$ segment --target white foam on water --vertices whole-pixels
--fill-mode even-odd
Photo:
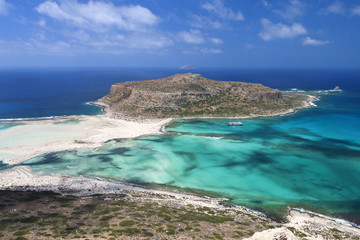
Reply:
[[[0,122],[5,122],[12,121],[10,122],[15,121],[13,122],[20,121],[26,121],[43,120],[49,120],[57,118],[59,116],[50,116],[48,117],[44,117],[28,118],[14,118],[0,119]]]
[[[166,126],[164,125],[162,125],[160,131],[160,132],[165,133],[167,133],[166,128]]]
[[[317,105],[311,101],[310,100],[309,104],[314,107],[317,107]]]
[[[261,216],[267,218],[266,214],[262,213],[262,212],[251,209],[244,206],[238,205],[236,205],[234,206],[242,209],[248,212],[253,213],[259,216]]]
[[[207,139],[218,140],[223,139],[223,137],[203,137]]]
[[[358,225],[349,221],[343,219],[331,217],[318,213],[308,210],[301,208],[288,208],[291,209],[296,210],[302,212],[302,213],[306,213],[321,217],[326,219],[334,221],[338,223],[346,225],[355,227],[360,228],[360,225]]]

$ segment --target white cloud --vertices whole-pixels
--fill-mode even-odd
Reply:
[[[79,30],[65,30],[61,32],[63,35],[69,38],[73,41],[80,41],[84,43],[91,42],[91,39],[90,34],[85,31],[81,29]]]
[[[178,69],[189,70],[195,69],[199,68],[195,65],[191,64],[188,64],[180,66],[180,68]]]
[[[273,7],[271,5],[268,1],[265,0],[262,0],[262,2],[264,6],[264,7],[269,8]]]
[[[202,8],[212,13],[221,18],[225,19],[236,20],[240,20],[238,21],[244,20],[244,17],[241,11],[234,12],[231,8],[228,8],[224,6],[223,0],[213,0],[212,2],[208,2],[202,5]]]
[[[43,18],[39,20],[38,25],[41,27],[45,27],[46,26],[46,22]]]
[[[221,54],[222,52],[222,50],[221,49],[211,48],[202,48],[200,51],[205,54]]]
[[[181,52],[184,54],[193,55],[197,55],[201,54],[205,55],[216,54],[221,54],[223,51],[221,49],[215,48],[208,48],[206,47],[202,48],[195,46],[194,47],[190,49],[186,49]]]
[[[217,20],[214,20],[209,17],[201,16],[197,15],[193,15],[191,16],[190,25],[197,28],[204,28],[217,29],[221,29],[225,27],[225,25],[224,23]]]
[[[344,14],[345,12],[345,10],[343,2],[339,1],[335,1],[326,8],[321,10],[321,13],[326,14]]]
[[[62,41],[45,41],[45,39],[37,39],[33,38],[26,41],[22,40],[6,41],[0,41],[0,52],[15,53],[19,53],[23,54],[24,52],[34,54],[46,54],[67,55],[71,55],[76,51],[72,50],[70,44]]]
[[[115,54],[122,54],[132,52],[139,50],[141,51],[145,50],[149,52],[153,49],[160,49],[172,45],[173,41],[163,36],[157,34],[138,32],[125,36],[120,34],[107,34],[92,36],[81,30],[76,31],[66,31],[60,32],[66,37],[71,35],[71,38],[64,40],[55,41],[51,38],[47,38],[42,32],[34,34],[33,38],[26,40],[19,39],[12,41],[2,41],[2,46],[0,47],[0,51],[17,52],[34,54],[71,55],[79,53],[92,53]],[[159,51],[156,52],[158,55]]]
[[[76,49],[77,44],[87,48],[91,47],[88,51],[94,51],[92,52],[100,51],[109,53],[116,52],[125,53],[132,49],[143,49],[147,50],[152,49],[158,49],[166,47],[172,45],[173,41],[166,37],[158,34],[148,33],[134,33],[129,35],[115,34],[106,34],[94,37],[89,35],[85,32],[82,31],[72,32],[73,38],[71,42]],[[67,35],[72,33],[68,32]]]
[[[198,30],[189,29],[191,30],[189,31],[183,31],[178,34],[179,38],[183,41],[187,43],[196,44],[200,44],[205,42],[204,37],[203,39],[202,33]]]
[[[173,40],[165,34],[154,27],[159,23],[160,18],[153,14],[150,10],[139,5],[117,5],[109,1],[101,0],[94,1],[92,0],[83,1],[77,0],[47,0],[36,7],[36,11],[44,16],[37,24],[43,27],[44,32],[49,35],[49,39],[53,38],[54,31],[63,35],[62,41],[69,45],[63,50],[70,52],[99,52],[113,54],[121,54],[136,51],[136,49],[144,50],[159,49],[164,48],[173,44]],[[36,38],[41,43],[46,46],[49,40]],[[58,24],[50,24],[49,21],[45,16],[57,21]],[[43,48],[45,53],[47,48]]]
[[[126,48],[145,49],[158,49],[173,45],[173,41],[166,37],[159,34],[147,33],[135,33],[130,36],[126,39],[124,39],[123,43],[123,45],[124,43]]]
[[[159,22],[159,18],[153,14],[150,10],[139,5],[120,6],[116,6],[110,2],[100,1],[89,1],[86,3],[81,3],[76,0],[70,1],[62,1],[59,3],[49,0],[47,0],[39,5],[36,9],[38,12],[42,14],[60,21],[63,21],[71,25],[83,28],[91,29],[95,31],[102,31],[106,28],[115,27],[119,29],[131,31],[141,31],[158,23]]]
[[[245,49],[251,49],[255,48],[255,45],[249,43],[245,43],[244,46]]]
[[[208,16],[199,15],[195,14],[190,14],[190,18],[189,23],[192,27],[198,28],[211,29],[222,29],[231,28],[227,22],[231,20],[238,21],[244,20],[244,17],[241,11],[234,11],[230,8],[224,6],[223,0],[206,0],[208,1],[201,5],[201,8],[209,12]]]
[[[298,0],[289,0],[290,4],[286,6],[283,10],[275,10],[274,12],[278,14],[284,18],[290,20],[294,19],[295,17],[300,16],[304,14],[305,6],[303,3]]]
[[[329,41],[325,41],[313,39],[309,37],[305,37],[307,38],[303,39],[303,45],[307,45],[318,46],[326,45],[330,43]]]
[[[294,23],[290,26],[280,23],[273,23],[268,19],[263,18],[261,21],[263,28],[259,34],[260,38],[266,41],[268,41],[274,39],[284,39],[296,37],[296,36],[305,34],[308,32],[307,31],[302,25],[298,23]]]
[[[215,44],[223,44],[223,40],[218,38],[211,38],[210,41]]]
[[[9,6],[10,6],[9,3],[8,3],[4,0],[0,0],[0,15],[7,15]]]
[[[353,15],[360,15],[360,5],[358,5],[354,7],[351,11]]]

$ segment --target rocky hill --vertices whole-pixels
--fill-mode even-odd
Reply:
[[[295,109],[303,107],[307,95],[287,95],[278,90],[272,89],[259,84],[242,82],[222,81],[216,81],[205,78],[199,74],[184,73],[161,79],[118,83],[111,86],[110,93],[98,101],[109,105],[111,112],[116,116],[128,118],[156,118],[179,117],[241,117],[263,115],[274,115],[292,111]]]

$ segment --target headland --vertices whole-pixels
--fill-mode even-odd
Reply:
[[[218,81],[208,79],[198,74],[184,73],[161,79],[118,83],[111,86],[110,93],[99,100],[100,103],[105,103],[111,111],[112,117],[124,119],[155,118],[244,118],[262,116],[275,116],[294,112],[298,109],[304,108],[310,106],[309,102],[313,100],[311,96],[304,94],[289,94],[258,84],[242,82]]]
[[[285,94],[278,90],[269,88],[259,84],[240,82],[216,81],[205,78],[198,74],[184,73],[161,79],[120,83],[114,84],[111,88],[110,93],[92,104],[102,106],[104,114],[92,116],[78,115],[73,116],[55,117],[50,119],[23,121],[2,121],[2,123],[15,123],[19,125],[2,132],[0,136],[0,154],[4,155],[2,162],[12,165],[17,164],[36,156],[49,152],[53,152],[83,148],[96,148],[100,147],[109,140],[123,138],[133,138],[145,135],[161,134],[160,129],[174,118],[225,118],[234,119],[277,116],[293,113],[300,109],[311,107],[311,103],[316,97],[305,94]]]

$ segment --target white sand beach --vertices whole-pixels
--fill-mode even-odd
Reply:
[[[156,119],[126,120],[120,119],[116,115],[111,112],[106,104],[100,102],[92,103],[104,107],[104,115],[87,116],[83,115],[74,116],[58,117],[54,119],[24,121],[8,122],[20,124],[0,132],[0,160],[10,165],[18,164],[31,158],[45,153],[84,148],[97,148],[102,146],[105,142],[113,139],[126,138],[132,138],[144,135],[159,134],[162,126],[170,122],[173,119]],[[293,113],[300,109],[290,109],[284,112],[270,115],[252,115],[244,118],[248,118],[283,115]],[[315,98],[315,96],[308,95],[308,99],[304,101],[302,108],[312,107],[312,102]]]
[[[45,153],[82,148],[95,148],[100,147],[108,140],[120,138],[132,138],[144,135],[160,133],[161,126],[172,120],[170,119],[138,121],[127,121],[119,119],[110,118],[108,113],[103,115],[89,116],[73,116],[61,117],[49,120],[21,121],[15,122],[19,125],[1,131],[0,138],[0,158],[6,163],[11,165],[20,163],[31,158]]]

